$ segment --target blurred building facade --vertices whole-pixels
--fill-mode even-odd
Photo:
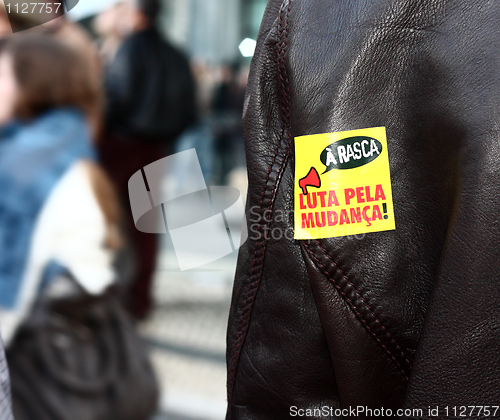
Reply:
[[[160,24],[166,34],[173,42],[182,47],[194,58],[213,64],[236,61],[239,57],[238,46],[244,38],[256,39],[260,23],[267,1],[263,0],[164,0],[166,6]]]
[[[188,53],[192,59],[214,65],[232,62],[241,59],[238,47],[242,40],[246,38],[256,39],[263,14],[268,0],[163,0],[165,6],[159,22],[160,27],[169,40]],[[73,20],[85,22],[120,0],[80,0],[76,6],[69,14]]]

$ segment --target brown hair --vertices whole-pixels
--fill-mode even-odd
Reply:
[[[4,52],[11,54],[13,61],[14,73],[19,85],[20,93],[16,109],[16,116],[25,119],[31,119],[50,109],[61,107],[74,107],[83,111],[88,117],[100,101],[100,92],[86,70],[89,67],[82,62],[82,58],[70,47],[47,35],[38,34],[37,36],[29,35],[18,35],[9,40]]]
[[[106,173],[97,163],[85,160],[84,164],[90,178],[91,186],[103,215],[105,220],[106,228],[105,246],[110,249],[114,250],[118,250],[124,246],[125,240],[121,229],[122,219],[122,212],[119,203],[119,199],[114,186]]]

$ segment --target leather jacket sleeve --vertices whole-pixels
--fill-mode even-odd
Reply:
[[[263,21],[252,65],[244,115],[244,125],[249,181],[247,212],[249,238],[240,251],[228,328],[228,419],[278,419],[295,417],[298,409],[384,408],[393,410],[392,418],[429,418],[428,407],[439,408],[438,418],[454,418],[446,406],[500,405],[500,335],[500,288],[500,224],[499,140],[497,129],[500,106],[499,42],[500,4],[449,0],[403,0],[351,1],[270,0]],[[295,136],[325,133],[386,126],[396,230],[299,242],[293,239],[294,143]],[[313,411],[310,418],[343,418],[333,410],[326,416]],[[422,409],[422,415],[396,411],[403,408]],[[348,418],[373,418],[365,411]],[[473,418],[492,418],[492,414],[476,413]]]

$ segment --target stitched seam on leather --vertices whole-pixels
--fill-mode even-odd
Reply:
[[[388,355],[402,373],[406,380],[409,379],[408,375],[411,368],[411,364],[407,356],[392,335],[382,323],[380,319],[367,302],[356,287],[348,278],[343,271],[333,260],[323,247],[316,241],[315,241],[320,249],[324,252],[326,257],[330,260],[332,264],[347,282],[351,289],[351,292],[364,303],[365,308],[367,309],[383,331],[386,339],[397,349],[399,354],[395,356],[393,351],[390,350],[387,345],[382,342],[382,337],[373,329],[373,325],[370,326],[369,321],[361,312],[363,308],[347,295],[349,292],[336,281],[328,269],[316,256],[313,250],[304,242],[302,243],[315,262],[318,267],[323,273],[334,285],[343,298],[349,305],[355,314],[367,330]],[[403,364],[397,360],[403,358]]]
[[[406,363],[411,367],[411,363],[408,357],[404,351],[391,334],[382,322],[370,305],[362,295],[358,288],[349,279],[344,272],[336,263],[331,256],[324,247],[323,248],[319,242],[320,241],[316,241],[320,249],[324,252],[326,256],[338,270],[342,275],[345,280],[352,286],[366,306],[374,316],[376,321],[380,324],[381,327],[391,340],[397,349],[401,354],[404,358]]]
[[[290,118],[291,114],[290,99],[289,81],[285,61],[285,56],[288,37],[288,18],[290,11],[290,0],[285,0],[287,4],[284,29],[283,26],[283,21],[282,16],[283,4],[280,11],[279,18],[279,32],[283,27],[283,40],[278,45],[280,52],[277,59],[279,71],[279,76],[281,80],[282,92],[282,135],[284,135],[287,126],[290,126]],[[291,142],[289,142],[287,149],[287,154],[290,154],[291,146]]]
[[[286,71],[284,57],[286,49],[287,41],[288,14],[290,10],[290,4],[289,0],[284,0],[280,9],[279,18],[279,31],[280,41],[278,43],[278,56],[277,61],[281,83],[282,127],[280,138],[271,166],[269,168],[260,201],[261,218],[273,205],[278,183],[281,177],[282,171],[286,162],[286,149],[288,145],[285,148],[285,156],[279,156],[282,149],[287,125],[290,120],[288,113],[290,113],[289,98],[288,79]],[[253,258],[250,280],[243,304],[242,311],[237,323],[237,335],[233,344],[234,346],[233,354],[228,365],[229,370],[228,375],[228,406],[230,411],[239,360],[243,345],[249,325],[251,312],[259,286],[264,264],[265,251],[267,243],[266,235],[262,235],[262,241],[256,243]],[[266,211],[262,211],[264,206],[264,200],[269,189],[269,182],[274,171],[276,178],[271,188],[269,200]],[[270,219],[264,219],[264,223],[259,225],[259,234],[262,230],[262,227],[270,225]],[[285,3],[287,4],[286,13],[284,22],[285,30],[283,30],[283,21],[282,17]],[[273,169],[277,162],[278,158],[283,158],[277,170]]]

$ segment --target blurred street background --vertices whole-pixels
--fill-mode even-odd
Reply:
[[[103,212],[108,236],[97,243],[86,243],[87,237],[78,220],[69,222],[76,232],[61,247],[78,244],[85,250],[97,247],[104,281],[91,293],[100,294],[112,281],[108,273],[116,268],[108,262],[129,251],[132,268],[118,266],[119,278],[130,271],[129,288],[121,303],[138,322],[138,331],[150,347],[152,363],[160,386],[159,408],[153,420],[223,420],[226,408],[226,329],[238,250],[212,263],[181,272],[170,234],[151,234],[136,228],[129,204],[128,180],[147,165],[166,156],[195,148],[207,186],[230,186],[237,189],[245,201],[247,180],[241,119],[249,68],[266,0],[160,0],[159,12],[156,0],[81,0],[64,16],[47,15],[46,20],[35,23],[34,17],[15,13],[8,0],[0,0],[0,68],[0,89],[12,95],[11,104],[0,110],[0,128],[23,118],[28,123],[19,130],[36,128],[32,134],[35,141],[43,134],[54,138],[54,155],[66,160],[68,143],[75,158],[64,163],[67,171],[87,156],[80,148],[85,141],[95,150],[96,164],[105,170],[92,179],[92,192],[84,204]],[[54,101],[41,107],[33,100],[34,111],[26,117],[19,113],[15,104],[19,93],[12,87],[17,79],[18,89],[29,91],[31,80],[40,77],[44,89],[56,92]],[[37,125],[47,117],[82,125],[75,130],[84,136],[72,145],[63,132],[59,139],[51,130],[55,125]],[[32,309],[34,300],[9,316],[13,319],[5,348],[13,347],[12,355],[25,349],[15,339],[15,331]],[[175,173],[157,180],[167,189],[182,185],[190,168],[178,168]],[[51,195],[48,187],[44,196],[35,197],[34,212],[27,216],[33,225]],[[20,81],[18,60],[32,60],[40,70]],[[45,290],[35,291],[42,278],[42,267],[38,278],[27,281],[19,276],[19,288],[32,287],[30,293],[44,296]],[[19,159],[29,166],[39,147],[34,140],[32,150],[19,149]],[[0,175],[7,186],[15,178],[11,167],[0,159]],[[33,185],[55,166],[40,154],[44,160],[40,174],[33,174]],[[62,267],[73,273],[71,264],[81,264],[75,252]],[[68,99],[60,99],[58,78],[68,77],[63,88]],[[58,186],[65,172],[51,179],[53,189]],[[123,224],[124,235],[121,239],[113,236]],[[22,193],[21,188],[13,184],[12,195]],[[9,220],[0,220],[0,228],[8,228]],[[182,213],[197,212],[196,208],[187,206]],[[82,172],[78,189],[87,182]],[[80,71],[83,82],[71,77]],[[123,220],[119,220],[116,207],[121,207]],[[75,278],[87,292],[84,279]],[[240,224],[239,220],[225,220],[226,224]],[[0,319],[3,329],[8,323],[6,317]],[[28,246],[18,248],[27,255]],[[193,253],[192,260],[204,257]],[[70,114],[68,107],[81,114]],[[0,147],[7,137],[0,136]],[[12,368],[12,378],[18,373]]]
[[[159,20],[159,27],[169,40],[184,50],[193,60],[208,63],[214,66],[219,66],[240,59],[241,53],[238,48],[242,41],[247,38],[255,40],[267,2],[266,0],[163,0],[164,5]],[[70,18],[85,24],[89,24],[97,14],[116,4],[117,0],[81,0],[69,13]]]
[[[161,265],[158,269],[155,278],[154,293],[156,297],[156,304],[151,318],[142,324],[141,332],[151,346],[153,362],[161,383],[162,395],[159,414],[157,420],[177,419],[208,420],[224,419],[226,406],[226,394],[225,335],[236,257],[235,253],[199,269],[185,272],[178,271],[173,249],[166,237],[162,247]]]
[[[227,320],[237,256],[237,251],[220,260],[199,268],[185,272],[180,272],[170,237],[167,233],[161,240],[160,256],[154,279],[153,293],[155,304],[151,316],[141,324],[140,331],[151,346],[152,360],[161,384],[160,412],[154,420],[221,420],[225,418],[226,402],[226,370],[225,357]],[[199,92],[205,112],[209,113],[208,104],[214,101],[214,90],[222,78],[227,77],[224,73],[226,68],[236,63],[245,70],[250,61],[253,47],[251,40],[255,40],[267,0],[167,0],[160,20],[161,27],[168,39],[187,52],[202,79]],[[246,176],[243,157],[238,157],[237,167],[223,181],[217,171],[221,167],[213,162],[204,165],[203,158],[198,152],[206,177],[212,185],[229,183],[241,190],[243,198],[246,191]],[[75,8],[73,18],[83,19],[84,25],[92,19],[84,14],[95,12],[88,2],[82,2],[81,8]],[[213,124],[224,124],[215,116],[211,113]],[[179,144],[177,148],[181,150],[191,146]],[[101,0],[97,6],[101,9],[105,2]],[[242,119],[239,114],[228,118]]]
[[[170,235],[162,235],[158,262],[154,277],[153,294],[155,302],[151,315],[141,324],[140,331],[151,347],[152,358],[161,386],[160,412],[154,420],[221,420],[225,417],[226,403],[226,372],[225,357],[227,320],[237,257],[237,251],[222,259],[202,267],[184,272],[180,272]],[[176,147],[177,151],[194,146],[197,150],[208,185],[229,184],[239,189],[244,199],[246,192],[246,170],[244,166],[243,143],[237,144],[234,153],[229,158],[235,161],[225,169],[222,153],[217,154],[216,133],[226,125],[240,125],[241,113],[217,112],[216,108],[221,84],[233,77],[240,78],[239,83],[244,85],[260,24],[267,0],[165,0],[159,23],[164,36],[189,56],[198,84],[198,97],[201,111],[210,127],[209,136],[205,136],[200,144],[190,136],[181,137]],[[70,13],[71,18],[80,22],[93,33],[94,16],[117,2],[110,0],[82,0]],[[205,151],[212,146],[216,152],[212,157]],[[241,72],[233,75],[232,70]]]

